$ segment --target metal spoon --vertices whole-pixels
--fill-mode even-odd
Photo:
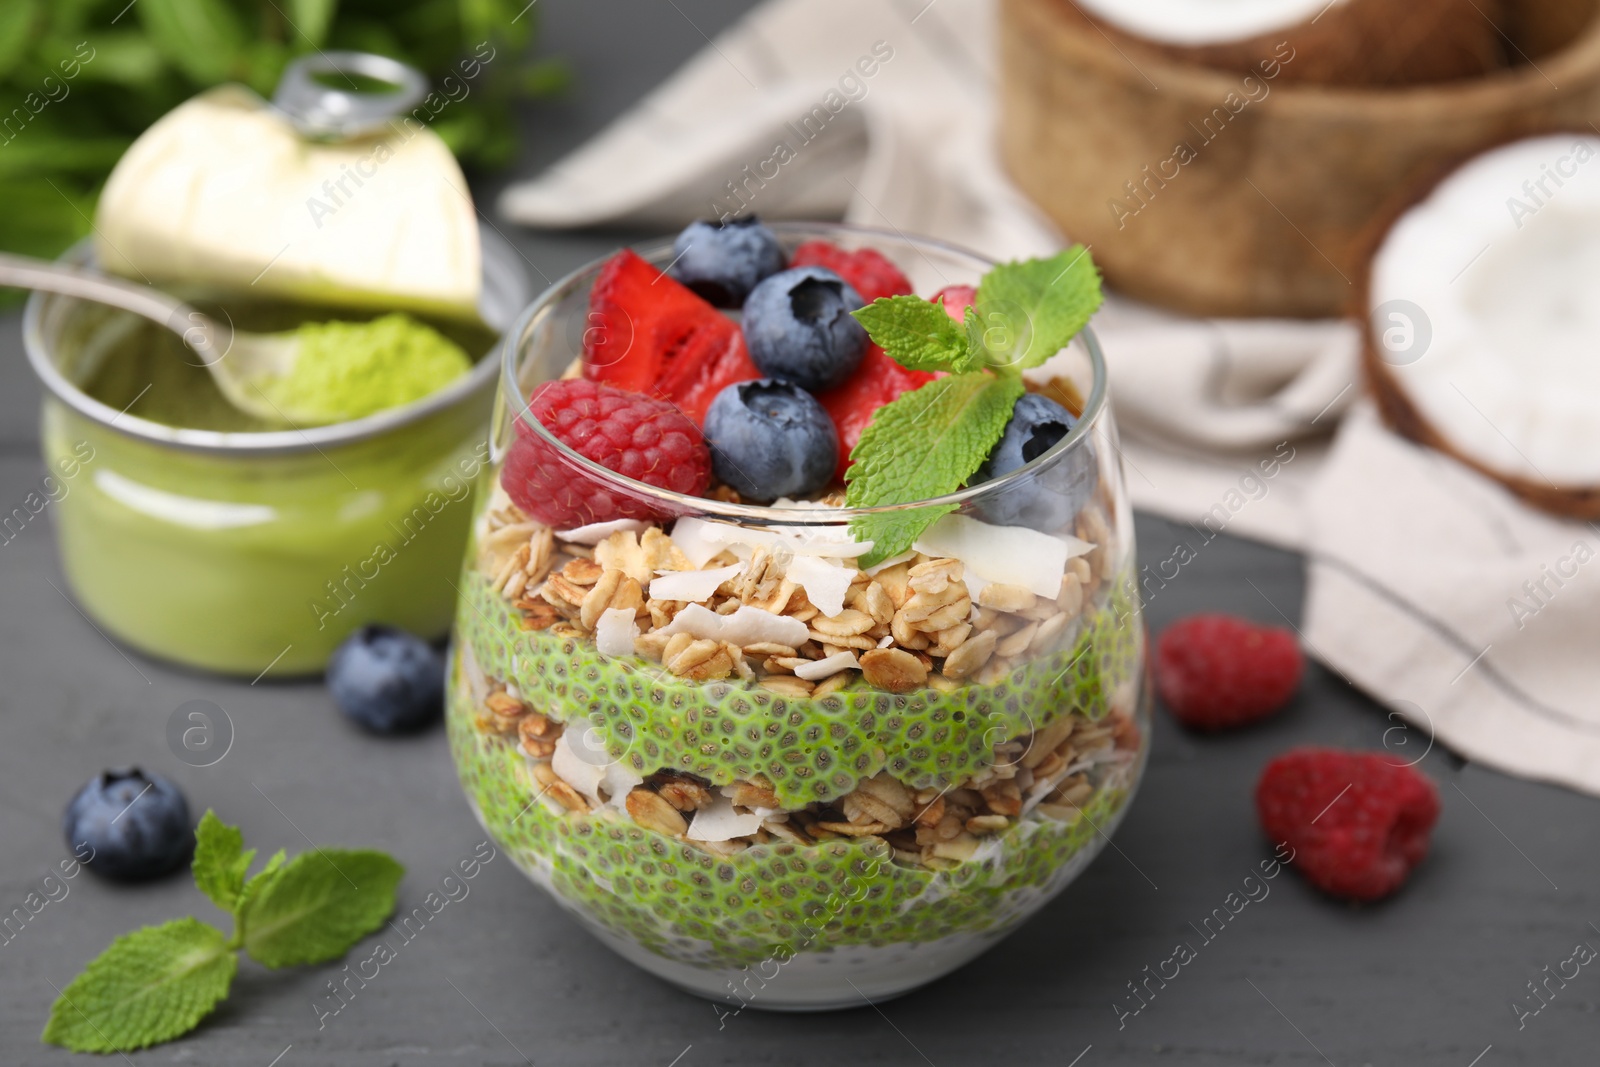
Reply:
[[[240,411],[275,424],[317,424],[326,418],[274,403],[261,388],[270,380],[282,378],[292,370],[299,353],[299,340],[293,332],[261,334],[239,331],[154,288],[125,281],[92,270],[0,252],[0,285],[47,291],[111,306],[142,316],[177,334],[187,347],[198,354],[224,397]]]

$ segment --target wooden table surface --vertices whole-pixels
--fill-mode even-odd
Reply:
[[[195,1035],[128,1058],[132,1061],[258,1067],[492,1064],[599,1065],[916,1064],[920,1065],[1307,1064],[1484,1067],[1594,1063],[1600,1032],[1600,971],[1591,966],[1545,995],[1549,1005],[1520,1021],[1512,1009],[1583,940],[1600,947],[1600,802],[1475,767],[1436,747],[1419,764],[1439,784],[1443,810],[1429,859],[1396,899],[1365,909],[1329,902],[1288,872],[1208,942],[1193,931],[1267,855],[1249,800],[1260,767],[1277,752],[1304,743],[1379,749],[1395,721],[1315,665],[1293,707],[1268,725],[1219,739],[1187,734],[1159,710],[1149,774],[1114,842],[1080,879],[1020,931],[964,970],[897,1001],[819,1016],[746,1012],[721,1022],[711,1005],[662,985],[600,947],[504,860],[495,861],[339,1014],[319,1019],[318,1002],[337,966],[277,973],[243,964],[232,997]],[[460,793],[441,729],[407,740],[372,740],[345,725],[319,684],[241,684],[181,672],[114,648],[67,602],[50,526],[39,522],[0,549],[0,913],[20,905],[65,855],[59,813],[79,784],[106,766],[138,763],[177,780],[198,810],[211,805],[263,850],[319,843],[386,848],[409,868],[399,898],[408,910],[484,838]],[[525,173],[559,157],[660,81],[749,5],[733,0],[544,0],[545,49],[570,57],[580,79],[569,100],[529,108]],[[223,920],[182,877],[127,889],[82,876],[0,947],[0,1063],[61,1065],[74,1059],[36,1042],[55,992],[118,933],[187,914]],[[1207,544],[1147,609],[1151,632],[1194,610],[1226,610],[1271,622],[1300,615],[1304,571],[1300,557],[1225,536]],[[17,312],[0,315],[0,503],[7,512],[38,483],[37,388],[22,356]],[[192,769],[169,752],[165,725],[174,708],[196,698],[223,706],[237,731],[232,752],[216,767]],[[553,277],[639,233],[530,234],[502,224],[531,262]],[[1136,1015],[1127,1015],[1129,985],[1187,938],[1198,955]],[[1192,531],[1141,515],[1141,558],[1165,558]]]

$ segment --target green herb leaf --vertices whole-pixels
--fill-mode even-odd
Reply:
[[[191,1030],[226,996],[238,964],[221,931],[190,917],[122,935],[59,994],[40,1039],[79,1052],[117,1052],[136,1049],[170,1040]]]
[[[941,306],[914,295],[899,295],[880,299],[852,313],[867,331],[872,340],[900,365],[912,370],[964,372],[978,369],[983,366],[983,358],[972,347],[966,334]]]
[[[141,21],[152,41],[171,64],[197,83],[207,85],[222,81],[232,76],[235,63],[249,36],[235,11],[223,0],[140,0],[137,6]]]
[[[84,83],[101,82],[137,89],[145,89],[159,78],[165,64],[162,54],[146,36],[134,29],[100,30],[96,29],[88,41],[93,59],[87,63],[78,63],[76,68]],[[132,23],[131,17],[124,25]]]
[[[338,958],[365,935],[378,928],[395,909],[395,890],[404,868],[385,853],[367,850],[320,849],[299,855],[271,874],[258,892],[246,891],[240,914],[244,949],[256,960],[272,968],[317,963]]]
[[[265,889],[286,861],[286,852],[280,848],[267,862],[263,869],[245,883],[237,901],[235,911],[242,914],[249,906],[251,901]]]
[[[991,366],[1017,371],[1040,365],[1063,348],[1084,326],[1103,301],[1100,276],[1086,248],[1076,244],[1049,258],[1002,264],[991,269],[980,282],[975,314],[987,337],[982,346]]]
[[[0,202],[8,206],[0,216],[0,248],[37,256],[54,257],[61,249],[89,232],[94,203],[87,196],[74,198],[74,188],[59,183],[54,187],[49,179],[41,177],[0,180]]]
[[[847,506],[860,507],[913,503],[955,491],[979,468],[1000,437],[1024,388],[1020,376],[973,372],[939,379],[903,395],[877,410],[851,455],[853,462],[848,471]],[[874,548],[859,561],[868,567],[908,549],[925,528],[955,508],[945,505],[868,516],[852,521],[852,531],[859,541],[871,540]]]
[[[192,868],[196,884],[218,907],[231,913],[238,902],[245,883],[245,876],[255,855],[255,850],[244,850],[241,830],[221,821],[209,808],[198,824]]]
[[[9,0],[0,7],[0,77],[7,75],[22,57],[31,39],[38,8],[37,0]]]
[[[535,97],[549,96],[565,91],[572,83],[574,75],[571,65],[560,57],[549,57],[532,62],[517,72],[517,84],[522,93]]]
[[[285,15],[291,22],[294,34],[289,44],[298,50],[321,48],[325,43],[337,6],[337,0],[289,0],[285,9]]]

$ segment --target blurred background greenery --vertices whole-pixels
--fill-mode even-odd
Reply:
[[[536,7],[527,0],[0,0],[0,249],[51,258],[90,230],[95,198],[115,162],[142,130],[181,102],[213,84],[238,81],[269,97],[284,66],[296,56],[321,49],[353,49],[380,53],[411,63],[438,79],[487,41],[498,53],[473,81],[470,95],[446,109],[432,126],[469,170],[499,167],[513,161],[517,150],[514,100],[557,92],[566,82],[567,70],[558,60],[526,61],[535,35]]]

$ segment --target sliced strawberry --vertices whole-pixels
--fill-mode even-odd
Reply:
[[[654,393],[669,399],[698,425],[703,425],[706,412],[713,400],[727,385],[759,378],[763,375],[749,358],[742,332],[736,328],[725,346],[719,351],[699,360],[677,359],[668,365],[663,375],[655,384]]]
[[[868,304],[879,298],[912,293],[912,285],[905,275],[880,253],[871,249],[848,251],[826,241],[813,240],[804,243],[797,248],[791,260],[791,267],[814,265],[832,270],[852,286]]]
[[[942,305],[951,318],[959,322],[964,320],[966,309],[976,303],[977,291],[975,287],[964,285],[951,285],[941,290],[931,298],[931,302]]]
[[[671,401],[699,424],[713,397],[726,385],[761,376],[746,354],[742,334],[735,323],[697,295],[629,250],[622,250],[604,265],[591,291],[589,316],[584,334],[583,377]]]
[[[929,372],[908,370],[894,361],[877,344],[870,344],[860,366],[845,384],[819,395],[818,399],[833,420],[839,436],[839,460],[835,475],[841,482],[850,463],[849,453],[861,437],[876,410],[904,393],[933,380],[937,375]]]

